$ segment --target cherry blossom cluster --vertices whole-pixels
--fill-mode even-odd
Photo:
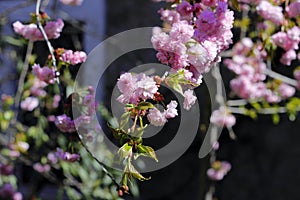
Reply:
[[[281,82],[280,83],[274,82],[265,82],[267,77],[266,74],[266,69],[267,67],[265,63],[266,56],[266,52],[261,49],[261,45],[254,45],[251,39],[247,38],[243,38],[240,42],[236,43],[232,50],[233,55],[231,59],[226,59],[224,62],[228,69],[234,72],[238,76],[231,80],[230,84],[232,91],[236,93],[240,97],[245,99],[256,100],[265,100],[271,103],[277,103],[284,99],[288,98],[294,95],[295,91],[293,87]]]
[[[86,53],[83,51],[74,51],[61,48],[60,48],[55,51],[59,59],[60,60],[68,64],[75,65],[82,63],[86,61],[87,57]]]
[[[24,24],[19,21],[17,21],[13,23],[13,25],[14,31],[18,34],[24,37],[24,38],[34,42],[35,41],[39,41],[44,40],[44,38],[41,32],[38,27],[35,23],[25,24]],[[47,21],[44,26],[44,29],[49,39],[55,39],[59,37],[62,30],[64,26],[64,23],[62,19],[58,19],[55,21]]]
[[[287,32],[281,31],[276,33],[272,35],[272,41],[275,45],[284,49],[285,53],[281,56],[280,61],[282,64],[287,65],[291,65],[291,62],[297,58],[296,50],[300,49],[299,48],[300,36],[300,28],[296,26],[292,28],[286,31]]]
[[[117,98],[118,101],[124,104],[130,103],[132,104],[136,104],[137,102],[149,99],[153,99],[155,94],[158,90],[158,87],[153,77],[148,76],[143,73],[137,74],[126,73],[122,74],[118,80],[117,85],[119,89],[122,94]]]
[[[213,111],[210,118],[210,122],[220,127],[227,127],[229,128],[235,125],[236,121],[236,120],[235,116],[230,113],[229,110],[224,107],[220,107],[219,109]]]
[[[216,181],[222,180],[227,173],[231,170],[231,164],[229,162],[225,161],[214,161],[211,166],[212,167],[207,170],[207,174],[210,179]]]
[[[82,114],[74,119],[73,119],[69,116],[65,114],[60,115],[55,117],[54,122],[56,126],[61,132],[66,133],[71,133],[76,132],[76,128],[83,127],[88,124],[91,123],[91,116],[95,111],[96,104],[95,102],[94,93],[94,89],[90,87],[89,86],[88,94],[87,94],[81,99],[82,105],[81,105],[84,109],[83,111],[82,109]],[[71,104],[73,100],[72,98],[80,98],[79,96],[75,94],[71,94],[70,96],[71,100]],[[67,111],[73,105],[66,103],[64,106]]]
[[[167,119],[172,118],[173,118],[178,115],[177,108],[176,110],[177,105],[178,105],[176,101],[172,101],[167,105],[167,109],[162,112],[155,107],[155,108],[150,109],[148,114],[147,117],[150,123],[151,124],[155,126],[163,126],[167,121]]]
[[[56,152],[52,152],[48,153],[47,157],[48,161],[52,164],[56,164],[59,160],[61,160],[69,162],[74,162],[80,159],[80,155],[78,154],[74,154],[67,152],[66,152],[59,148],[57,148]]]
[[[192,74],[189,78],[193,83],[197,84],[201,83],[202,74],[208,72],[213,65],[215,63],[220,61],[219,53],[227,49],[232,40],[231,41],[232,35],[231,29],[233,26],[233,12],[227,8],[227,2],[221,1],[203,1],[200,3],[191,4],[185,0],[180,3],[175,5],[176,8],[172,10],[166,9],[167,10],[162,9],[158,12],[161,14],[161,18],[171,29],[165,32],[165,29],[155,28],[151,39],[153,46],[158,52],[157,57],[161,63],[170,65],[175,72],[181,69],[185,69]]]
[[[117,84],[119,91],[120,89],[121,95],[116,99],[120,102],[124,104],[133,104],[137,105],[139,103],[144,101],[151,100],[160,101],[164,99],[162,95],[158,91],[161,81],[160,77],[152,77],[148,76],[143,73],[136,74],[128,73],[124,73],[119,77]],[[156,107],[149,109],[149,113],[148,113],[147,117],[150,123],[155,126],[162,126],[166,123],[168,118],[173,118],[178,115],[176,107],[178,105],[176,101],[171,101],[166,107],[166,109],[162,112],[158,109]]]

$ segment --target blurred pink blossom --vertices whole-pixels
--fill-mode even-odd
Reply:
[[[40,173],[44,173],[50,171],[51,168],[50,165],[47,164],[43,165],[40,163],[35,163],[33,166],[34,170],[35,170]]]
[[[280,59],[280,62],[285,65],[290,66],[292,61],[296,59],[297,57],[295,50],[291,49],[291,50],[286,51],[282,56]]]
[[[269,20],[273,22],[274,24],[279,25],[283,23],[284,17],[282,11],[282,7],[272,5],[272,4],[265,0],[262,0],[256,8],[257,11],[259,15],[261,15],[265,20]]]
[[[13,25],[14,31],[18,34],[23,36],[24,38],[34,42],[35,41],[45,40],[41,33],[36,24],[32,24],[32,23],[27,25],[20,23],[22,22],[17,21],[13,23]],[[49,40],[50,39],[55,39],[59,37],[64,25],[63,21],[61,19],[57,19],[57,21],[48,21],[45,26],[44,29]]]
[[[33,111],[37,106],[38,108],[39,102],[38,98],[34,97],[28,97],[22,101],[20,105],[21,109],[29,111]]]
[[[32,71],[34,75],[38,77],[40,80],[45,82],[46,83],[50,84],[54,84],[55,80],[55,74],[54,70],[49,68],[49,67],[46,66],[41,68],[39,64],[34,64],[32,67]]]
[[[76,131],[75,125],[72,119],[66,115],[64,113],[63,115],[57,116],[55,122],[56,127],[61,131],[64,132],[71,133]]]
[[[235,117],[224,107],[221,107],[217,110],[213,111],[213,112],[210,118],[210,122],[220,127],[224,127],[222,126],[229,127],[233,127],[231,126],[235,125],[236,121]]]
[[[288,13],[289,17],[290,17],[293,18],[291,17],[295,18],[299,16],[300,16],[300,1],[298,0],[297,0],[293,2],[286,7],[286,12]]]
[[[294,87],[291,86],[284,83],[282,83],[281,85],[280,83],[279,90],[280,96],[285,99],[286,98],[288,98],[294,95],[296,91]]]
[[[207,170],[207,174],[210,179],[213,180],[217,181],[222,180],[227,173],[231,170],[231,164],[229,162],[223,161],[214,161],[216,162],[212,163],[212,167]]]
[[[73,65],[74,65],[85,62],[87,58],[87,56],[85,52],[81,51],[77,51],[73,52],[72,50],[65,50],[63,54],[61,55],[60,59],[64,62],[69,63]]]

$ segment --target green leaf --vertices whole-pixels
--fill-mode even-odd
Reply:
[[[277,125],[278,123],[279,125],[280,120],[280,116],[277,114],[273,114],[272,117],[273,123]]]
[[[132,152],[132,146],[131,146],[127,143],[125,143],[120,149],[119,147],[118,154],[122,160],[123,159],[124,159],[128,157]]]
[[[117,139],[121,139],[125,133],[127,135],[125,131],[121,129],[115,128],[113,128],[109,123],[107,124],[110,129],[112,132],[113,136]]]
[[[183,91],[181,86],[177,80],[168,79],[167,83],[169,87],[170,87],[182,95],[183,95]]]
[[[145,129],[147,126],[146,124],[144,127],[139,127],[135,128],[135,129],[130,135],[134,137],[134,138],[138,138],[142,137],[143,134]]]
[[[49,140],[49,136],[45,133],[41,127],[37,127],[33,126],[29,128],[27,132],[28,136],[34,139],[35,141],[36,146],[39,147],[42,145],[43,145],[43,143],[48,141]]]
[[[150,180],[151,178],[152,177],[147,178],[142,175],[135,169],[133,165],[129,162],[127,165],[127,169],[129,174],[129,178],[132,176],[136,178],[141,181]]]
[[[143,145],[141,145],[141,144],[137,146],[137,155],[136,159],[138,156],[142,156],[149,157],[153,159],[157,162],[158,162],[158,160],[154,150],[152,147]]]
[[[262,108],[260,104],[256,102],[252,102],[254,103],[251,103],[252,107],[256,109],[254,110],[260,111]]]
[[[137,106],[138,110],[147,110],[153,108],[154,106],[152,103],[148,102],[140,102]]]
[[[300,99],[296,97],[292,98],[291,98],[289,102],[286,105],[287,111],[289,115],[289,119],[292,121],[294,121],[296,118],[296,114],[297,116],[298,111],[300,108]]]
[[[123,130],[128,130],[129,128],[129,124],[130,112],[127,112],[123,113],[120,119],[120,123],[119,128]]]
[[[122,185],[127,186],[128,184],[127,185],[128,177],[128,173],[124,172],[126,173],[123,173],[122,180]]]
[[[253,119],[257,119],[257,114],[255,110],[253,109],[247,109],[249,110],[246,109],[245,115],[246,115]]]
[[[240,6],[238,0],[231,0],[231,5],[234,10],[235,8],[235,10],[240,12],[241,11]]]

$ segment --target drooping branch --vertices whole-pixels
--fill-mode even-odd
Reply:
[[[33,42],[29,41],[27,47],[25,59],[23,64],[21,73],[19,78],[18,85],[14,101],[15,110],[15,114],[13,120],[12,118],[11,124],[15,124],[17,119],[18,114],[18,110],[22,95],[25,80],[29,67],[29,62],[30,58],[33,48]]]

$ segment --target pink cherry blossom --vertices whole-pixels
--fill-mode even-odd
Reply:
[[[285,99],[286,98],[288,98],[294,95],[296,90],[295,89],[295,88],[284,83],[282,83],[281,85],[280,83],[279,90],[280,96]]]
[[[161,15],[161,20],[168,24],[172,24],[178,22],[180,19],[180,14],[177,12],[173,10],[167,10],[169,9],[163,10],[165,9],[161,9],[157,12]]]
[[[27,97],[26,99],[22,101],[20,105],[21,109],[29,111],[33,111],[34,109],[38,107],[39,103],[39,102],[38,98],[34,97]]]
[[[209,65],[212,61],[209,57],[207,49],[202,46],[201,44],[197,43],[196,43],[188,49],[188,57],[189,63],[195,67],[200,74],[206,72],[210,69]]]
[[[281,7],[272,5],[272,4],[265,0],[262,0],[256,8],[258,14],[262,16],[265,20],[269,20],[273,22],[274,24],[279,25],[283,22],[284,18]]]
[[[300,69],[296,69],[293,74],[295,78],[295,79],[300,80]]]
[[[293,2],[286,7],[286,10],[289,16],[289,17],[294,18],[298,17],[299,15],[300,17],[300,1],[298,0],[297,0]]]
[[[35,41],[45,40],[41,33],[36,24],[30,24],[26,25],[18,21],[17,21],[13,23],[13,25],[14,31],[18,34],[23,36],[24,38],[34,42]],[[64,25],[63,21],[60,19],[56,20],[58,21],[48,21],[45,26],[44,29],[49,40],[50,39],[55,39],[59,37]]]
[[[136,86],[137,87],[135,91],[136,94],[140,99],[144,100],[148,99],[152,99],[154,96],[154,95],[158,90],[158,88],[155,81],[154,81],[153,77],[146,76],[146,75],[142,73],[136,75],[137,79]]]
[[[191,21],[193,17],[193,12],[194,10],[192,5],[188,2],[184,0],[185,1],[183,1],[179,4],[177,5],[176,10],[180,15],[181,20]]]
[[[198,97],[194,96],[193,92],[194,91],[189,89],[185,91],[184,94],[184,106],[183,104],[184,109],[189,110],[190,110],[190,109],[195,103],[197,99],[197,98]]]
[[[231,170],[231,164],[229,162],[223,161],[214,161],[216,162],[212,163],[212,167],[208,169],[207,174],[210,179],[216,181],[222,180],[227,173]]]
[[[123,73],[118,80],[117,85],[119,89],[122,94],[117,98],[117,100],[124,104],[128,103],[132,103],[135,104],[140,100],[153,99],[154,95],[158,90],[158,88],[155,81],[154,81],[153,77],[146,76],[146,75],[142,73],[134,75],[130,73]]]
[[[249,38],[245,38],[247,37],[243,38],[242,38],[240,42],[236,43],[233,48],[234,55],[238,54],[239,55],[247,55],[251,50],[253,46],[253,41]]]
[[[148,114],[147,117],[148,121],[149,119],[150,124],[154,125],[155,126],[163,126],[167,121],[165,114],[160,111],[156,108],[152,108],[154,109],[150,109]]]
[[[229,112],[225,107],[221,107],[217,110],[213,111],[213,112],[210,118],[210,122],[220,127],[224,127],[222,126],[228,127],[232,127],[236,122],[236,120],[234,116],[230,113]]]
[[[178,104],[176,101],[172,100],[167,106],[167,109],[164,114],[166,119],[171,118],[175,118],[173,117],[178,116],[178,113],[176,108]]]
[[[47,164],[43,165],[40,163],[36,163],[33,165],[33,169],[40,173],[44,173],[50,171],[51,168],[50,165]]]
[[[60,59],[64,62],[69,63],[73,65],[74,65],[85,62],[87,58],[87,56],[85,52],[81,51],[77,51],[73,52],[72,50],[65,50],[63,54],[61,55]]]
[[[296,26],[286,32],[278,32],[273,35],[272,36],[272,41],[275,45],[279,46],[285,50],[287,51],[293,49],[297,50],[299,48],[300,36],[300,28]]]
[[[56,127],[62,132],[69,133],[75,132],[76,130],[75,125],[72,119],[66,115],[64,113],[63,115],[57,116],[55,122]]]
[[[173,118],[178,115],[178,112],[176,108],[178,104],[176,101],[173,100],[167,105],[167,109],[162,112],[156,108],[154,108],[150,109],[148,114],[147,117],[150,123],[151,124],[155,126],[162,126],[168,121],[167,119]]]
[[[48,84],[43,81],[42,82],[39,78],[35,77],[32,82],[33,82],[33,84],[30,89],[30,93],[34,96],[39,97],[44,97],[48,94],[47,93],[44,89]]]
[[[74,162],[79,160],[80,159],[80,155],[78,154],[73,154],[68,152],[64,152],[62,149],[58,148],[57,149],[55,153],[56,157],[59,159],[69,162]]]
[[[281,58],[280,57],[280,62],[285,65],[289,66],[291,65],[291,61],[295,60],[297,57],[295,50],[291,49],[292,50],[289,50],[283,54]]]
[[[54,70],[49,68],[50,67],[46,67],[46,66],[41,68],[39,64],[34,64],[32,67],[32,71],[34,75],[38,77],[40,80],[45,82],[49,84],[54,84],[55,80],[55,74]]]
[[[190,25],[185,21],[181,21],[174,23],[170,32],[169,35],[172,41],[178,41],[183,44],[184,44],[189,41],[194,34],[194,30],[192,25]]]

